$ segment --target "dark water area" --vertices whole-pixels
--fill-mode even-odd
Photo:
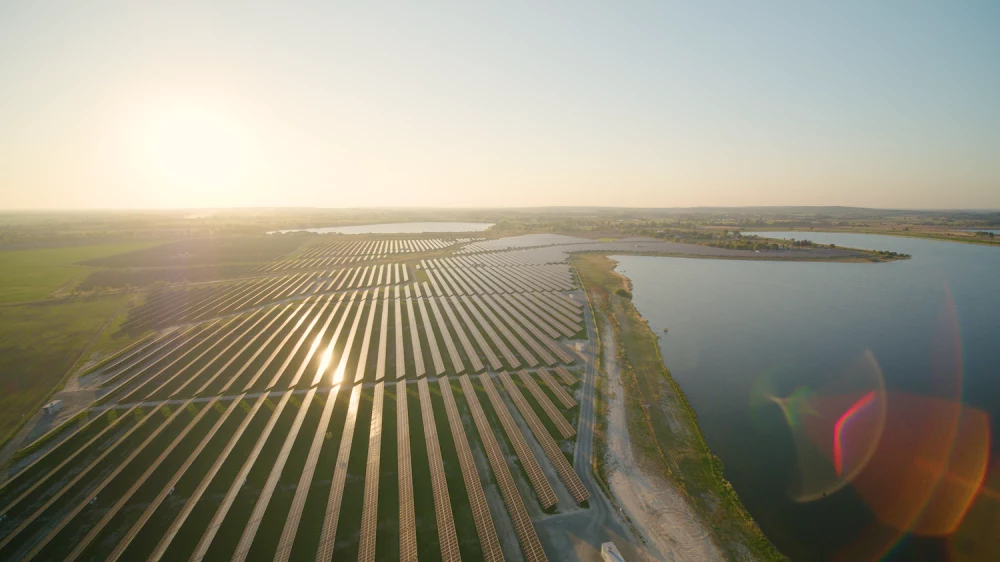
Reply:
[[[809,232],[807,237],[815,242],[912,254],[912,259],[885,263],[780,263],[631,256],[616,256],[618,267],[634,284],[634,303],[658,335],[665,362],[691,401],[711,450],[725,463],[726,475],[763,531],[781,551],[794,560],[828,560],[840,556],[868,532],[887,531],[852,484],[812,501],[793,501],[791,492],[803,478],[798,459],[795,422],[811,413],[803,407],[800,418],[787,416],[775,402],[761,399],[763,390],[785,398],[799,389],[812,400],[822,399],[824,389],[857,371],[856,364],[875,364],[870,380],[883,382],[892,416],[894,393],[957,400],[986,412],[993,427],[990,452],[995,467],[1000,444],[996,422],[1000,417],[1000,248],[883,236]],[[904,535],[889,549],[871,555],[889,560],[943,560],[962,538],[932,539]],[[774,236],[804,238],[804,233],[774,233]]]

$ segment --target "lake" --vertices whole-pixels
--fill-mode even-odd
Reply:
[[[664,361],[691,401],[711,450],[725,463],[726,475],[761,528],[782,552],[796,560],[828,560],[870,529],[882,529],[857,490],[850,486],[814,501],[794,502],[789,491],[803,481],[796,454],[801,446],[777,403],[761,399],[763,387],[777,396],[788,396],[797,388],[811,389],[804,395],[822,396],[823,388],[845,377],[870,352],[892,401],[893,392],[919,395],[960,394],[966,403],[986,411],[992,419],[1000,418],[1000,306],[996,288],[1000,275],[1000,248],[926,240],[858,234],[790,232],[760,235],[809,239],[819,243],[910,253],[910,260],[881,263],[791,263],[620,256],[618,270],[633,280],[635,305],[659,336]],[[909,537],[893,548],[888,560],[944,560],[945,541]],[[1000,450],[999,431],[993,430],[992,451]]]
[[[336,227],[323,227],[274,231],[278,233],[300,232],[353,234],[375,234],[398,233],[404,234],[423,233],[478,232],[487,230],[494,223],[460,222],[408,222],[406,223],[394,223],[359,225]]]

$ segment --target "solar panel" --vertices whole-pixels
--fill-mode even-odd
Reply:
[[[389,288],[385,286],[381,300],[382,310],[380,329],[379,344],[376,369],[376,380],[383,380],[386,370],[386,364],[388,344],[388,321],[390,304],[389,297]]]
[[[149,558],[149,562],[157,562],[163,557],[179,530],[186,520],[232,451],[250,423],[267,399],[268,394],[261,394],[239,425],[227,444],[186,502],[158,543]]]
[[[556,504],[556,497],[550,485],[521,432],[496,389],[488,373],[483,373],[479,377],[496,414],[524,469],[543,509],[548,509]]]
[[[509,365],[513,368],[520,366],[521,362],[511,351],[489,323],[487,323],[485,319],[478,309],[472,304],[469,297],[463,295],[462,301],[468,308],[479,323],[481,327],[487,334],[500,351]],[[483,311],[490,315],[492,320],[499,324],[489,311],[484,306]],[[497,325],[499,329],[505,330],[507,328]],[[535,361],[533,356],[531,361]],[[480,300],[480,306],[483,305]]]
[[[577,403],[573,397],[557,382],[547,370],[543,368],[538,368],[537,373],[560,402],[564,408],[569,409],[577,405]]]
[[[542,408],[560,433],[563,438],[569,438],[575,435],[575,431],[533,379],[528,372],[522,370],[518,372],[519,377],[525,386]]]
[[[374,386],[373,397],[373,405],[369,435],[368,458],[366,466],[364,495],[362,513],[358,560],[362,562],[373,562],[375,558],[378,508],[378,491],[382,429],[384,382],[379,382]]]
[[[448,318],[452,329],[456,334],[463,349],[472,365],[473,372],[477,372],[483,370],[484,366],[475,349],[472,345],[466,334],[464,329],[458,320],[448,300],[444,297],[437,299]],[[460,373],[465,370],[463,365],[461,371],[456,371]]]
[[[398,285],[394,289],[394,296],[395,304],[394,308],[395,328],[395,342],[394,351],[396,359],[396,379],[402,379],[405,375],[405,350],[401,306],[400,291]]]
[[[572,375],[565,367],[561,366],[557,366],[553,369],[567,385],[572,386],[578,382],[579,382],[577,378]]]
[[[232,560],[238,562],[243,562],[247,557],[256,534],[288,458],[314,396],[317,388],[311,388],[307,393],[300,406],[292,425],[276,458],[264,486],[261,491],[233,555]],[[277,417],[279,413],[276,409],[271,418]]]
[[[430,349],[434,366],[434,374],[439,375],[445,372],[444,365],[436,337],[434,333],[432,322],[427,310],[425,299],[419,296],[419,284],[413,286],[417,289],[418,295],[415,299],[418,303],[423,323],[425,336],[428,341],[428,345]]]
[[[464,481],[470,502],[484,559],[491,562],[502,562],[504,558],[499,543],[482,486],[465,432],[466,430],[459,413],[457,407],[448,378],[441,376],[438,380],[446,410],[453,439],[457,450]]]
[[[548,458],[558,473],[560,478],[567,487],[577,503],[581,503],[589,497],[589,493],[556,443],[549,434],[512,380],[508,373],[502,371],[499,376],[512,400],[515,404]]]
[[[476,394],[468,375],[463,375],[460,380],[466,400],[470,407],[476,427],[486,450],[487,456],[519,540],[525,559],[531,562],[538,562],[547,560],[536,533],[505,459]]]
[[[409,429],[409,422],[407,406],[407,384],[405,380],[401,380],[396,383],[397,450],[398,460],[398,469],[400,520],[399,528],[400,538],[400,562],[417,562],[417,549],[410,448]]]
[[[499,303],[487,294],[482,297],[473,297],[487,303],[506,324],[513,328],[519,337],[533,349],[543,363],[550,365],[555,363],[554,358],[534,339],[525,331],[525,327],[540,339],[546,337],[530,324],[515,310],[510,310],[514,314],[514,319],[504,310],[503,303]],[[526,358],[531,354],[518,342],[516,346]],[[516,342],[508,330],[502,329],[512,342]],[[536,365],[537,361],[533,363],[529,361],[530,366]]]
[[[374,322],[377,306],[379,302],[378,295],[378,288],[372,292],[372,298],[371,302],[361,349],[359,355],[358,362],[356,367],[355,382],[360,382],[364,379],[373,331]]]
[[[458,297],[449,297],[450,301],[465,323],[468,329],[480,347],[487,360],[494,369],[498,369],[502,368],[502,364],[484,338],[477,326],[473,323],[462,304],[459,302]]]
[[[409,333],[413,354],[414,363],[417,377],[425,376],[426,371],[422,354],[421,347],[413,305],[413,300],[410,295],[410,291],[409,286],[405,286],[406,304],[407,314],[409,325]]]
[[[326,397],[326,401],[303,467],[289,511],[286,517],[283,529],[274,558],[275,562],[287,562],[290,558],[291,552],[316,468],[339,391],[340,385],[334,385]]]
[[[464,364],[459,354],[456,346],[447,325],[447,321],[437,304],[437,299],[429,296],[427,299],[434,314],[436,324],[442,336],[452,364],[455,373],[462,373],[465,369]],[[427,291],[430,294],[429,288]]]
[[[330,561],[332,558],[341,508],[343,492],[346,481],[348,467],[358,407],[361,394],[361,385],[355,385],[352,390],[333,476],[326,508],[324,520],[316,558],[317,561]]]
[[[63,528],[90,503],[89,498],[98,496],[159,434],[176,420],[195,399],[191,398],[181,405],[140,444],[132,449],[128,457],[116,465],[115,469],[95,487],[88,490],[87,497],[80,501],[74,509],[60,519],[57,524],[50,526],[48,532],[24,558],[31,559],[52,542]],[[74,550],[68,555],[67,560],[75,560],[84,550],[145,480],[207,412],[207,408],[202,408],[194,418],[186,424],[181,433],[162,451],[160,456],[154,461],[126,493],[107,511],[105,515],[82,540],[78,541]]]
[[[213,516],[197,545],[190,559],[193,562],[203,560],[209,548],[252,468],[279,418],[281,413],[291,397],[291,392],[285,392],[273,411],[269,413],[267,422],[248,457],[237,474],[224,498],[217,506]]]
[[[446,562],[457,561],[461,559],[444,469],[427,381],[425,377],[417,381],[427,453],[431,476],[438,533],[442,560]]]

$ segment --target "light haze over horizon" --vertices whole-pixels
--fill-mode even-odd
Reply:
[[[819,7],[792,2],[748,3],[454,3],[436,10],[407,4],[318,3],[257,7],[248,3],[26,2],[0,5],[0,209],[270,207],[456,207],[611,206],[644,207],[827,205],[892,208],[1000,208],[1000,1],[975,2],[841,2]]]

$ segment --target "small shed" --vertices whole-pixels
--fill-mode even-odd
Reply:
[[[625,562],[624,559],[613,542],[606,542],[601,544],[601,551],[602,557],[605,562]]]
[[[63,408],[63,404],[62,400],[54,400],[43,406],[42,410],[44,414],[53,414],[59,412]]]

